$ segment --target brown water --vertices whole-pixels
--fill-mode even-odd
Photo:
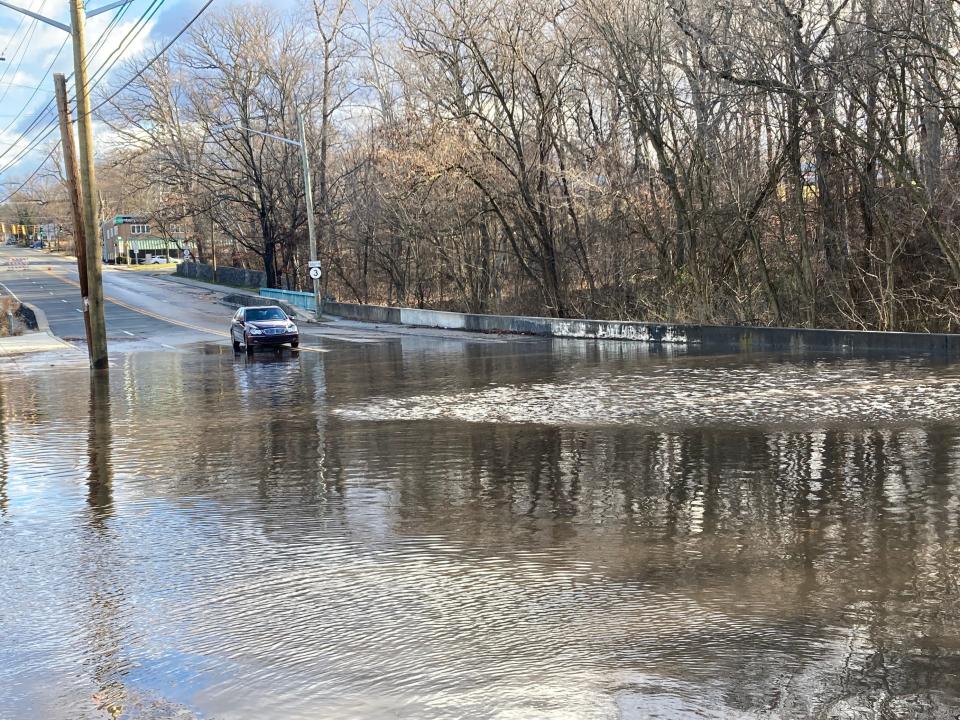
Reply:
[[[258,354],[252,362],[214,345],[183,353],[118,355],[107,385],[89,382],[86,369],[33,366],[0,375],[0,718],[956,718],[960,708],[960,368],[919,362],[660,356],[631,345],[527,342],[468,344],[409,341],[362,345],[329,344],[327,354]]]

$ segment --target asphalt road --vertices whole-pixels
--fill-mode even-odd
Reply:
[[[219,302],[225,292],[161,274],[103,266],[103,278],[108,345],[111,352],[166,349],[173,350],[201,344],[229,345],[229,325],[234,309]],[[85,345],[85,335],[75,260],[29,249],[0,246],[0,283],[21,300],[39,307],[46,315],[52,332],[59,337],[77,345]],[[299,323],[301,336],[300,351],[325,353],[327,341],[354,343],[377,343],[407,338],[425,343],[431,348],[459,348],[464,343],[488,343],[518,342],[519,338],[506,339],[495,336],[461,331],[395,326],[383,326],[340,320],[320,324]]]
[[[105,316],[108,337],[113,349],[121,349],[126,345],[149,345],[173,348],[202,341],[220,340],[226,342],[232,309],[217,303],[215,293],[156,277],[104,267]],[[82,343],[85,336],[76,265],[73,260],[21,248],[3,247],[0,251],[0,282],[21,300],[39,307],[46,315],[52,332],[67,341]],[[11,267],[7,262],[15,257],[30,263],[24,267]]]

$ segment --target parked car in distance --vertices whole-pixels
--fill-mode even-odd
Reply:
[[[163,256],[153,256],[144,264],[164,264],[174,262],[171,258]]]
[[[275,306],[241,307],[234,315],[231,326],[231,338],[234,351],[239,351],[242,344],[248,354],[253,354],[255,346],[279,346],[288,343],[293,349],[299,346],[299,331],[292,319],[281,309]]]

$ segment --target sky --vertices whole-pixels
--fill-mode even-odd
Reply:
[[[26,17],[13,10],[0,6],[0,49],[3,59],[0,66],[0,201],[36,170],[59,137],[55,111],[52,73],[62,72],[69,78],[73,71],[72,50],[68,34],[62,30]],[[204,0],[133,0],[126,8],[113,10],[91,18],[87,21],[88,72],[98,88],[107,85],[124,61],[143,55],[147,49],[170,39],[189,21],[203,4]],[[7,0],[12,3],[69,25],[69,6],[67,0]],[[110,4],[113,0],[87,0],[89,11]],[[229,4],[232,0],[215,0],[210,9]],[[31,149],[31,143],[46,134],[48,138]],[[101,68],[102,79],[96,79]]]

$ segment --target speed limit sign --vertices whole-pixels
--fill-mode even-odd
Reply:
[[[309,275],[311,279],[317,280],[321,279],[322,271],[320,267],[311,267],[309,270]]]

